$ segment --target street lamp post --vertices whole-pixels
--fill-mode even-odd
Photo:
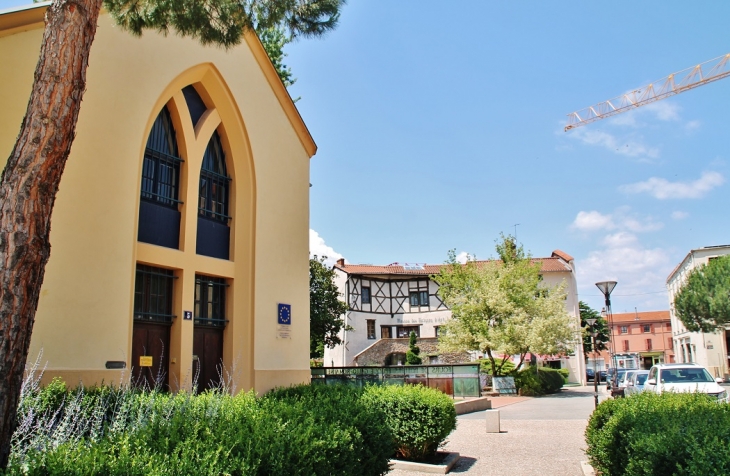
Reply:
[[[615,281],[605,281],[596,283],[596,285],[605,297],[606,315],[610,331],[609,344],[609,351],[611,355],[612,363],[614,371],[617,369],[616,352],[613,334],[613,326],[611,306],[610,295],[618,283]]]
[[[589,318],[585,320],[590,329],[591,340],[594,360],[593,362],[594,376],[594,408],[597,408],[598,404],[598,384],[599,374],[596,365],[596,360],[597,358],[596,353],[597,349],[596,338],[598,334],[596,331],[595,326],[597,319],[593,318]]]

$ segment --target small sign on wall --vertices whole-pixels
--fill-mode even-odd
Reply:
[[[192,311],[184,311],[183,316],[183,320],[192,320]]]
[[[284,339],[291,339],[291,323],[292,319],[291,312],[291,305],[279,303],[278,305],[277,320],[277,338]]]
[[[153,365],[153,357],[151,356],[140,356],[140,364],[139,362],[140,367],[152,367]]]

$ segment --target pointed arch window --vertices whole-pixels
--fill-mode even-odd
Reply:
[[[169,112],[166,106],[160,113],[154,123],[148,139],[145,151],[142,177],[141,198],[172,207],[176,207],[178,203],[180,165],[183,161],[179,157],[175,132]]]
[[[204,155],[200,178],[199,197],[199,214],[204,217],[222,222],[227,224],[229,217],[228,213],[229,203],[229,190],[230,178],[227,173],[225,158],[219,134],[216,130],[208,145]]]
[[[229,197],[231,180],[227,171],[225,154],[221,142],[220,136],[216,130],[209,142],[204,155],[200,174],[199,191],[197,241],[196,250],[198,254],[222,259],[229,259],[230,238],[229,213]]]
[[[177,206],[182,203],[178,198],[180,190],[180,169],[183,161],[179,156],[176,136],[170,112],[165,106],[155,120],[146,144],[142,166],[139,214],[138,241],[171,248],[179,249],[180,213]]]

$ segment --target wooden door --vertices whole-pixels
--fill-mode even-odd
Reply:
[[[203,391],[210,388],[214,388],[220,386],[220,374],[222,370],[223,334],[224,328],[216,326],[195,325],[194,331],[193,354],[193,364],[194,376],[197,375],[197,385],[198,391]]]
[[[132,381],[134,385],[143,386],[150,388],[157,388],[168,391],[168,358],[170,343],[170,325],[168,324],[135,321],[133,327],[132,358]],[[151,358],[151,366],[146,366],[149,362]]]

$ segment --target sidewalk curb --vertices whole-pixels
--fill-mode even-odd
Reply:
[[[594,476],[596,475],[595,471],[591,465],[586,461],[581,461],[581,468],[584,476]]]

